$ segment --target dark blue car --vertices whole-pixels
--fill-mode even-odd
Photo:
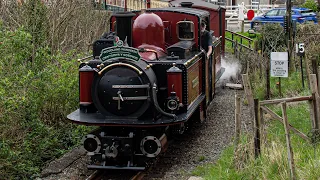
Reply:
[[[257,16],[252,19],[251,24],[251,29],[256,28],[263,24],[268,23],[280,23],[283,27],[284,17],[286,14],[286,8],[276,8],[274,9],[273,9],[260,16]],[[316,14],[310,9],[304,8],[292,8],[292,19],[293,23],[295,21],[300,23],[309,22],[313,22],[317,24],[318,22]]]

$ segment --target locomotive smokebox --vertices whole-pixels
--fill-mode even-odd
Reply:
[[[112,16],[116,17],[116,33],[123,42],[127,37],[127,42],[130,47],[132,46],[132,18],[137,15],[136,14],[129,12],[119,12],[115,14]]]

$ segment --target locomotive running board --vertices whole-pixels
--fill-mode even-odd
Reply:
[[[221,67],[217,74],[215,81],[215,84],[218,80],[219,82],[219,80],[225,71],[225,68]]]
[[[86,166],[89,168],[87,169],[105,169],[105,170],[107,169],[112,170],[110,169],[115,170],[137,170],[139,171],[147,169],[144,167],[121,167],[111,166],[107,166],[91,165]]]

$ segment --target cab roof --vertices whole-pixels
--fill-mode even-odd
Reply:
[[[180,3],[183,2],[192,2],[194,7],[195,6],[202,7],[214,10],[218,10],[222,8],[221,6],[201,0],[172,0],[174,1],[170,1],[170,3],[171,5],[177,7],[175,6],[180,6]]]
[[[163,8],[152,8],[146,9],[146,12],[175,12],[188,14],[193,15],[200,17],[205,17],[210,15],[211,14],[207,11],[193,8],[179,7],[167,7]]]

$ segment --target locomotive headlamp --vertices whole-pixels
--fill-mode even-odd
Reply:
[[[167,104],[167,108],[172,111],[177,110],[179,107],[179,101],[177,97],[175,92],[171,92],[171,95],[168,99]]]
[[[169,69],[167,71],[167,77],[168,83],[167,81],[168,87],[168,97],[166,102],[166,106],[167,110],[172,112],[173,113],[179,109],[179,100],[182,100],[182,70],[177,67],[176,68],[176,63],[173,63],[173,66]]]

